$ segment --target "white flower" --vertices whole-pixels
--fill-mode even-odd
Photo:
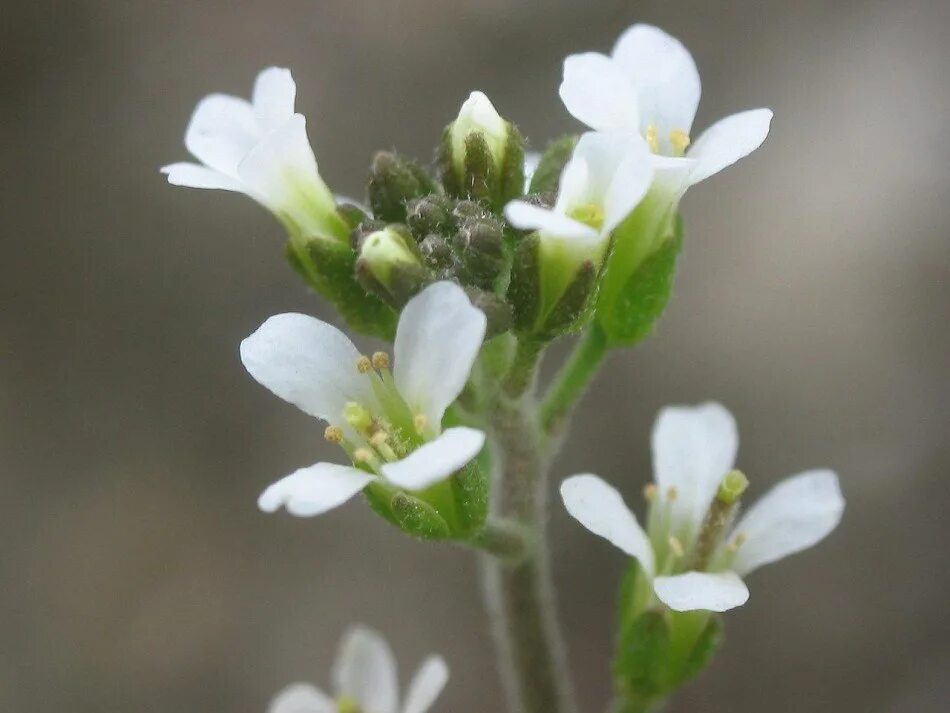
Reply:
[[[509,202],[505,208],[505,215],[510,224],[518,228],[539,231],[543,261],[547,264],[558,266],[566,282],[572,278],[577,265],[588,259],[600,264],[610,233],[630,214],[647,193],[653,177],[653,171],[645,143],[628,134],[588,132],[581,137],[561,175],[556,203],[551,209],[516,200]]]
[[[294,110],[296,86],[289,70],[272,67],[262,71],[256,79],[251,102],[231,95],[212,94],[199,101],[186,130],[185,144],[190,153],[202,163],[181,162],[161,168],[172,185],[233,191],[246,194],[270,210],[291,230],[303,235],[346,239],[346,226],[336,212],[334,197],[320,177],[316,161],[306,133],[306,119]]]
[[[351,628],[343,638],[332,673],[334,697],[309,684],[299,683],[290,685],[275,696],[268,709],[268,713],[425,713],[432,705],[446,684],[449,674],[448,668],[441,656],[433,655],[425,659],[411,680],[405,699],[400,708],[396,662],[390,647],[380,634],[369,628],[357,625]]]
[[[484,445],[484,432],[463,426],[441,430],[443,415],[464,387],[485,335],[486,317],[457,285],[442,281],[426,288],[407,303],[398,322],[394,348],[395,368],[390,372],[388,355],[380,352],[366,358],[340,330],[315,318],[299,314],[281,314],[270,318],[241,344],[241,359],[252,377],[272,392],[311,415],[329,423],[325,438],[342,445],[358,467],[321,463],[298,470],[268,487],[258,500],[260,509],[271,513],[283,505],[296,516],[314,516],[344,503],[368,484],[380,478],[402,489],[422,490],[450,476],[477,455]]]
[[[718,172],[754,151],[766,139],[772,117],[770,109],[757,109],[734,114],[712,125],[693,143],[689,137],[701,94],[700,78],[692,56],[680,42],[656,27],[638,23],[625,31],[617,41],[610,56],[592,52],[572,55],[565,60],[563,78],[559,93],[566,108],[577,119],[595,130],[635,132],[644,138],[657,158],[658,178],[674,184],[673,191],[678,193]]]
[[[809,470],[784,480],[752,506],[729,530],[723,525],[700,572],[693,569],[704,524],[724,477],[732,470],[738,446],[738,433],[732,416],[721,404],[709,403],[694,407],[669,407],[662,410],[653,429],[652,443],[655,483],[647,492],[651,505],[646,532],[616,490],[594,474],[576,475],[562,482],[561,494],[568,512],[593,533],[605,538],[637,560],[659,600],[676,611],[703,610],[724,611],[745,603],[749,595],[742,578],[759,567],[817,544],[837,526],[845,505],[835,473],[829,470]]]
[[[463,104],[457,117],[450,128],[450,135],[453,165],[460,179],[465,175],[466,138],[473,133],[480,133],[484,139],[496,169],[500,169],[506,153],[509,133],[508,123],[500,116],[487,96],[479,91],[473,91]]]

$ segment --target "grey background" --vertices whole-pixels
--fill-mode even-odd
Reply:
[[[849,506],[842,526],[823,546],[753,576],[751,602],[728,617],[728,644],[712,668],[682,694],[671,712],[944,711],[950,691],[950,621],[947,610],[948,468],[948,226],[948,6],[941,2],[508,2],[501,0],[350,2],[5,2],[2,27],[2,252],[0,278],[0,710],[19,711],[257,712],[280,686],[298,678],[323,684],[338,636],[348,622],[362,620],[385,631],[397,649],[404,677],[431,649],[445,653],[454,674],[437,711],[499,711],[501,700],[478,596],[475,561],[465,551],[400,538],[359,503],[308,522],[259,514],[253,503],[262,486],[287,471],[337,454],[320,440],[321,427],[251,382],[237,359],[237,342],[278,310],[326,314],[281,261],[281,229],[263,210],[238,197],[167,187],[156,168],[186,156],[181,138],[194,102],[212,90],[247,95],[256,71],[270,64],[292,66],[324,177],[340,192],[359,193],[372,150],[392,146],[424,158],[470,89],[482,89],[538,144],[577,127],[556,98],[561,59],[573,50],[606,49],[633,20],[653,21],[682,38],[697,57],[705,85],[697,128],[733,111],[767,104],[776,112],[772,135],[756,155],[691,192],[684,205],[688,237],[675,299],[655,337],[635,352],[614,355],[583,407],[556,478],[587,468],[620,483],[632,503],[649,474],[648,433],[659,406],[717,398],[735,410],[743,438],[739,461],[758,494],[782,476],[824,464],[840,471]],[[584,709],[596,712],[606,702],[613,599],[624,558],[555,509],[551,524],[562,615]]]

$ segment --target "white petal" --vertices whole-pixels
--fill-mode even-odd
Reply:
[[[486,318],[483,312],[474,306],[461,287],[451,282],[444,281],[432,284],[410,300],[401,313],[397,327],[394,345],[394,379],[399,391],[414,414],[423,413],[434,433],[438,433],[445,409],[455,400],[466,384],[485,335]]]
[[[410,683],[403,708],[401,713],[426,713],[442,691],[447,682],[449,675],[449,669],[443,658],[439,656],[430,656],[423,662]]]
[[[296,86],[289,69],[275,67],[271,67],[260,72],[256,79],[253,91],[252,100],[253,108],[257,119],[265,130],[272,130],[288,120],[294,113]]]
[[[562,82],[559,88],[559,94],[568,112],[578,120],[595,130],[616,130],[639,131],[639,120],[637,100],[634,87],[624,75],[620,67],[607,56],[593,52],[572,55],[565,59]]]
[[[350,697],[359,704],[361,711],[368,713],[396,713],[398,702],[398,685],[395,659],[387,642],[379,633],[365,626],[358,625],[351,628],[344,637],[334,666],[333,677],[337,695]]]
[[[697,183],[722,170],[748,155],[758,148],[768,135],[773,114],[770,109],[756,109],[735,114],[718,121],[706,130],[693,144],[689,149],[688,156],[698,161],[690,178],[691,184]]]
[[[336,205],[333,196],[319,174],[316,161],[307,136],[305,117],[295,113],[291,118],[267,135],[245,158],[238,167],[238,175],[263,204],[279,215],[291,218],[306,235],[322,235],[326,237],[338,237],[340,220],[336,217]]]
[[[523,201],[514,200],[505,205],[505,217],[511,225],[524,230],[538,230],[549,235],[566,238],[579,238],[594,239],[598,238],[598,232],[590,227],[553,210],[530,204]]]
[[[604,201],[604,224],[602,230],[608,234],[623,221],[639,204],[650,188],[654,175],[653,163],[649,151],[644,142],[637,140],[632,147],[623,154],[623,158],[613,173]]]
[[[652,447],[655,479],[663,495],[672,487],[676,488],[677,496],[673,503],[674,534],[688,538],[701,521],[722,479],[733,467],[738,446],[738,433],[734,419],[727,409],[716,403],[708,403],[693,407],[667,407],[661,411],[654,426],[652,437]]]
[[[648,537],[632,512],[625,504],[619,492],[596,475],[583,474],[573,476],[562,482],[560,489],[561,496],[568,513],[593,533],[604,538],[637,560],[651,577],[655,569],[654,553]]]
[[[625,31],[617,41],[612,52],[612,57],[623,70],[625,75],[636,87],[642,128],[652,123],[657,130],[659,139],[665,139],[670,130],[679,129],[689,133],[699,103],[701,88],[699,75],[694,61],[688,50],[676,39],[656,27],[644,24],[636,24]]]
[[[261,138],[259,128],[251,105],[246,100],[227,95],[213,94],[201,100],[192,115],[185,136],[186,147],[193,155],[205,164],[231,177],[236,177],[238,164]]]
[[[523,191],[527,192],[532,180],[533,176],[537,169],[540,163],[542,155],[540,152],[530,151],[526,151],[524,155],[524,171],[525,181]]]
[[[435,439],[421,446],[401,460],[381,465],[381,471],[386,480],[401,488],[409,490],[423,490],[448,477],[470,462],[483,449],[486,435],[481,431],[466,427],[454,427],[446,430]]]
[[[347,402],[355,401],[373,410],[378,407],[369,376],[359,374],[357,367],[360,354],[350,340],[338,329],[310,316],[293,313],[272,316],[241,343],[240,351],[243,364],[254,379],[278,396],[313,416],[339,425],[343,409]]]
[[[742,533],[748,538],[740,548],[733,563],[733,568],[743,576],[757,568],[812,546],[828,535],[840,522],[845,505],[836,474],[829,470],[813,470],[791,477],[779,483],[747,511],[734,528],[734,533]]]
[[[304,683],[296,683],[288,686],[279,692],[272,700],[266,713],[336,713],[337,707],[333,700],[314,686]]]
[[[214,169],[194,163],[181,162],[161,167],[161,172],[167,175],[168,182],[173,185],[197,188],[227,190],[231,191],[244,192],[244,186],[238,181]]]
[[[566,214],[574,206],[591,203],[595,200],[598,204],[604,193],[596,191],[592,184],[591,170],[585,153],[583,144],[579,141],[573,152],[571,157],[564,167],[560,176],[556,203],[553,210],[557,213]],[[580,141],[589,136],[598,136],[599,132],[586,132]]]
[[[353,467],[327,463],[318,463],[314,465],[300,469],[269,486],[259,497],[258,506],[262,511],[270,513],[284,506],[290,514],[299,517],[310,517],[324,513],[343,504],[364,488],[375,476]]]
[[[707,610],[717,612],[723,612],[742,605],[749,599],[749,592],[743,581],[733,572],[728,571],[719,573],[689,572],[680,575],[657,577],[654,581],[654,590],[659,599],[673,610],[680,611]]]

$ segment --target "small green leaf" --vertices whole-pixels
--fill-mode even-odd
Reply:
[[[549,143],[533,175],[529,188],[529,193],[536,193],[557,192],[559,179],[564,166],[570,158],[578,140],[578,135],[565,135]]]

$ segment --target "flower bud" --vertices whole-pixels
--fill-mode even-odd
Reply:
[[[449,230],[454,222],[452,213],[453,201],[445,196],[431,195],[410,201],[407,205],[407,224],[416,236],[420,238],[429,234],[436,233],[444,234]]]
[[[436,234],[429,234],[419,244],[419,250],[426,266],[441,278],[454,275],[454,256],[446,238]]]
[[[462,107],[456,120],[447,127],[443,135],[439,153],[442,181],[447,193],[456,197],[482,200],[497,207],[522,193],[524,181],[524,141],[516,127],[502,118],[487,97],[482,92],[472,92]]]
[[[415,249],[415,244],[407,233],[395,226],[390,226],[370,234],[363,239],[356,265],[357,278],[365,288],[396,308],[400,308],[428,282],[430,277]]]
[[[490,291],[469,287],[465,291],[474,306],[481,310],[487,318],[486,340],[491,338],[507,331],[511,328],[513,319],[511,306],[503,299]]]
[[[391,152],[378,152],[374,158],[371,166],[368,191],[370,203],[376,218],[391,222],[402,222],[406,220],[406,206],[410,200],[432,193],[436,189],[433,181],[417,163],[399,156]]]
[[[490,289],[504,264],[505,257],[502,226],[495,220],[468,219],[461,225],[453,240],[460,262],[459,278],[465,283],[485,289]]]
[[[350,233],[350,246],[354,252],[359,253],[365,240],[369,235],[386,228],[386,223],[380,220],[368,219],[358,224]]]

